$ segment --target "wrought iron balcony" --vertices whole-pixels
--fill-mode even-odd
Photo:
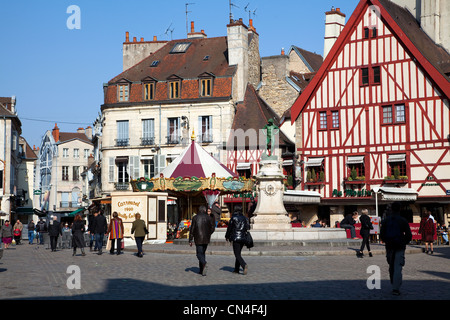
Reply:
[[[129,146],[129,138],[124,138],[120,139],[115,139],[115,145],[118,147]]]
[[[155,143],[155,138],[153,137],[142,137],[141,140],[141,145],[143,146],[154,145]]]

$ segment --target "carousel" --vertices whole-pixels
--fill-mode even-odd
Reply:
[[[182,221],[180,222],[188,227],[191,219],[201,205],[206,205],[210,208],[220,195],[229,194],[240,194],[253,192],[254,180],[240,177],[221,163],[195,141],[195,136],[193,135],[189,146],[157,176],[151,179],[143,178],[130,181],[134,192],[166,192],[172,197],[176,198],[177,203]]]

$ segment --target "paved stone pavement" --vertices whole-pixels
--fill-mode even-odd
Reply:
[[[144,258],[135,257],[134,247],[129,248],[120,256],[104,253],[101,257],[87,249],[84,257],[79,252],[73,257],[70,248],[51,252],[46,246],[24,244],[6,249],[0,262],[0,300],[142,300],[231,300],[236,301],[253,300],[370,300],[450,300],[450,246],[435,247],[434,255],[425,254],[416,246],[409,247],[403,274],[402,296],[392,296],[388,275],[388,269],[382,245],[372,245],[374,256],[359,259],[354,255],[356,246],[335,248],[323,247],[306,248],[292,255],[293,248],[287,247],[256,249],[249,252],[244,249],[244,258],[249,266],[249,274],[233,274],[234,259],[229,246],[211,246],[208,250],[208,274],[204,277],[198,274],[198,264],[194,247],[172,244],[146,245]],[[380,271],[380,289],[368,289],[367,278],[375,276],[371,269]],[[79,273],[80,288],[68,288],[79,282],[72,280]],[[80,273],[72,271],[71,265],[78,269]],[[332,251],[325,255],[321,255],[325,250]]]

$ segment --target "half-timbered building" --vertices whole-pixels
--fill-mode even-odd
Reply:
[[[428,208],[438,222],[447,223],[447,215],[450,211],[450,115],[449,108],[450,86],[450,55],[446,50],[433,42],[421,28],[411,13],[404,8],[388,0],[361,0],[328,53],[321,67],[306,89],[301,93],[291,109],[292,121],[299,121],[297,136],[301,137],[296,150],[302,169],[301,189],[318,191],[322,195],[321,204],[316,211],[319,218],[329,218],[331,225],[341,220],[344,214],[355,210],[368,209],[371,214],[382,215],[386,204],[393,201],[404,201],[403,215],[411,222],[418,222],[423,211]]]

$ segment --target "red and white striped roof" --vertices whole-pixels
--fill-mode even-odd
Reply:
[[[190,146],[184,150],[182,154],[179,156],[161,172],[165,178],[192,177],[202,178],[211,177],[214,173],[216,177],[226,178],[231,177],[237,177],[237,174],[233,172],[208,153],[207,151],[193,140],[190,145]]]

